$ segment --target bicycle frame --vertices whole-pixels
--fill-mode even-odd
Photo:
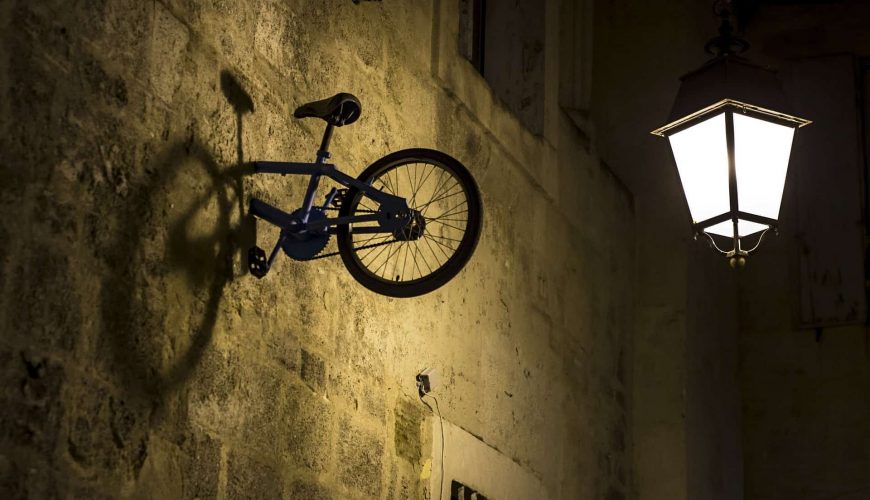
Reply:
[[[288,175],[311,175],[300,214],[293,216],[256,198],[251,198],[250,209],[252,214],[282,228],[294,232],[316,231],[326,228],[332,233],[336,225],[360,222],[376,221],[383,223],[377,226],[355,228],[356,233],[374,233],[391,232],[402,225],[393,222],[402,218],[401,213],[408,210],[406,200],[383,192],[340,171],[332,164],[323,163],[269,162],[254,163],[255,172]],[[373,214],[338,217],[314,221],[309,221],[311,211],[314,207],[314,197],[322,176],[327,176],[343,186],[357,189],[381,205],[381,210]]]
[[[407,218],[408,207],[405,199],[385,193],[338,170],[334,164],[325,163],[330,156],[328,149],[334,126],[328,123],[315,163],[282,162],[266,161],[254,162],[254,173],[289,175],[311,175],[300,213],[294,216],[283,211],[256,198],[252,198],[250,204],[250,213],[292,233],[300,233],[318,231],[325,229],[330,233],[335,232],[335,226],[350,223],[375,221],[379,222],[379,226],[354,228],[356,233],[380,233],[391,232],[402,226],[403,220]],[[322,176],[327,176],[343,186],[356,188],[366,196],[380,204],[380,210],[373,214],[328,218],[316,221],[309,221],[314,202],[314,198]],[[334,195],[334,191],[326,198],[330,201]]]
[[[318,237],[324,234],[335,234],[339,225],[363,222],[378,222],[377,226],[354,227],[353,233],[393,233],[405,226],[413,215],[404,198],[388,194],[354,178],[338,170],[334,164],[325,163],[330,156],[328,149],[334,126],[328,123],[315,163],[262,161],[254,162],[254,173],[289,175],[309,175],[310,178],[302,206],[292,214],[288,213],[257,198],[251,198],[249,205],[250,214],[281,228],[281,234],[264,266],[266,273],[273,263],[280,249],[289,236],[301,241],[313,236]],[[314,198],[322,176],[327,176],[346,188],[353,188],[379,204],[378,210],[370,214],[311,219],[312,210],[320,207],[314,207]],[[324,206],[329,205],[338,191],[334,188],[327,196]]]
[[[354,178],[339,170],[330,160],[329,145],[335,127],[352,124],[360,117],[362,106],[356,96],[340,91],[331,97],[301,105],[292,113],[295,118],[318,118],[327,122],[322,141],[313,162],[257,161],[249,163],[251,173],[308,176],[307,189],[295,183],[293,192],[302,204],[284,212],[282,200],[274,206],[260,199],[250,198],[248,213],[253,237],[243,263],[250,275],[259,279],[267,275],[281,252],[294,261],[309,261],[338,256],[352,277],[370,291],[390,297],[414,297],[436,290],[457,275],[469,261],[480,237],[482,222],[482,202],[477,184],[467,167],[445,152],[424,148],[410,148],[393,151],[374,161]],[[268,235],[258,235],[258,218],[279,229],[266,228]],[[256,243],[265,237],[275,243],[270,254]],[[323,177],[333,180],[320,190]]]

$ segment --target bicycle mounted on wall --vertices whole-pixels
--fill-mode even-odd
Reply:
[[[260,161],[254,163],[255,173],[309,175],[310,179],[301,208],[289,213],[253,197],[250,202],[250,213],[280,228],[280,235],[268,258],[264,250],[255,245],[248,251],[248,268],[255,277],[262,278],[269,272],[280,250],[293,259],[304,261],[339,255],[351,275],[366,288],[381,294],[394,297],[413,297],[433,291],[451,280],[468,262],[478,242],[482,219],[482,210],[479,192],[473,177],[461,163],[445,153],[428,149],[407,149],[392,153],[375,162],[354,178],[338,170],[334,164],[326,163],[330,156],[328,149],[334,129],[355,122],[361,115],[361,103],[349,93],[340,93],[330,98],[302,105],[294,113],[295,118],[316,117],[328,122],[314,163]],[[313,204],[321,176],[329,177],[345,188],[332,188],[320,207]],[[336,235],[338,252],[320,255],[332,235]],[[338,211],[338,217],[328,217],[326,211]]]

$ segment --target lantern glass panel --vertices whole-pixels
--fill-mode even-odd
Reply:
[[[730,211],[728,171],[728,160],[724,113],[700,122],[668,136],[672,149],[691,214],[696,223]]]
[[[735,163],[739,210],[772,219],[778,218],[794,133],[794,128],[735,113],[734,118],[735,152]]]
[[[731,220],[727,220],[704,229],[705,232],[730,238],[733,238],[733,224]],[[742,220],[738,220],[738,229],[739,237],[742,237],[750,235],[766,229],[768,226],[763,224]]]

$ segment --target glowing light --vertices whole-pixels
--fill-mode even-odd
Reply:
[[[687,199],[692,218],[697,223],[729,211],[728,157],[725,128],[725,117],[724,113],[698,123],[686,129],[673,134],[668,137],[670,141],[680,177]]]
[[[738,201],[740,211],[774,219],[778,218],[794,132],[793,128],[734,113],[735,159]]]
[[[761,231],[767,229],[767,225],[757,223],[743,220],[738,220],[738,236],[742,237],[750,235]],[[724,236],[729,238],[733,237],[733,222],[730,220],[711,226],[705,229],[707,233]]]

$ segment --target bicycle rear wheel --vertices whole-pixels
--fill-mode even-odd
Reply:
[[[476,247],[482,226],[482,210],[479,192],[473,177],[459,161],[442,152],[426,149],[407,149],[390,154],[372,164],[359,175],[357,179],[387,193],[406,198],[409,208],[419,212],[406,226],[393,233],[355,233],[353,228],[377,226],[376,221],[338,226],[337,234],[338,250],[347,269],[358,282],[374,292],[393,297],[414,297],[430,292],[442,286],[455,276],[468,262]],[[377,211],[379,205],[356,189],[350,189],[342,205],[340,216],[359,215]]]

